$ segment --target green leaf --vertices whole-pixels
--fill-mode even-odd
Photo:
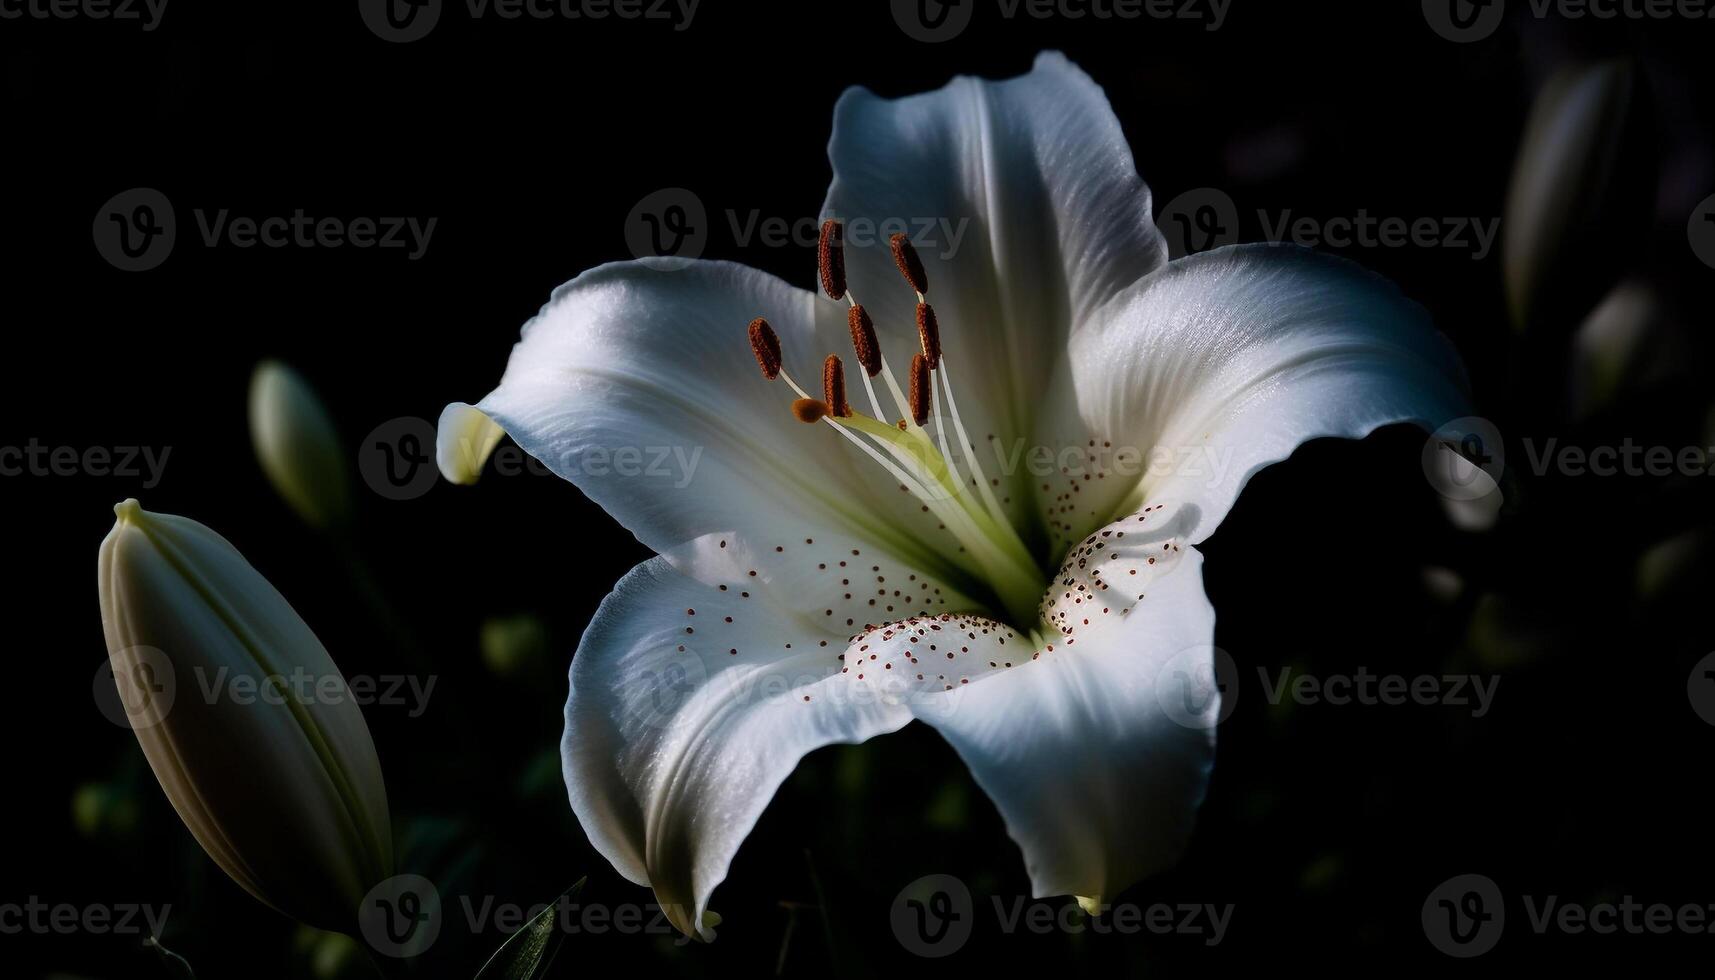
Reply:
[[[563,902],[579,892],[588,879],[580,880],[505,941],[478,973],[475,980],[540,980],[545,977],[565,934],[559,927],[558,914]]]

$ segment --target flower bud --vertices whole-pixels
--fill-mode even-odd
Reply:
[[[299,374],[280,362],[266,361],[259,365],[252,377],[249,395],[249,422],[253,444],[262,469],[275,490],[306,523],[317,528],[328,528],[344,523],[349,514],[351,493],[348,463],[340,445],[332,419],[319,397]]]
[[[194,520],[144,512],[134,499],[116,506],[117,522],[99,550],[99,590],[103,629],[125,714],[156,777],[181,819],[216,864],[257,899],[294,918],[323,929],[352,932],[364,895],[392,871],[392,843],[386,792],[371,735],[343,677],[316,636],[286,601],[224,538]]]
[[[1580,320],[1618,278],[1646,231],[1654,193],[1650,141],[1646,136],[1636,70],[1626,61],[1609,61],[1561,69],[1547,81],[1536,98],[1523,132],[1507,196],[1502,233],[1502,260],[1507,296],[1516,328],[1524,330],[1553,324],[1560,335]]]

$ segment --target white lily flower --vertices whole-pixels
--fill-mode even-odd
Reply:
[[[1039,897],[1071,894],[1090,906],[1170,862],[1188,838],[1212,763],[1218,696],[1183,706],[1183,677],[1212,671],[1213,619],[1195,546],[1215,529],[1250,476],[1315,436],[1359,437],[1396,420],[1435,425],[1465,413],[1463,369],[1422,311],[1385,282],[1345,262],[1286,247],[1233,247],[1171,263],[1119,125],[1099,87],[1061,55],[1043,54],[1029,75],[999,83],[961,77],[937,92],[891,101],[852,89],[838,103],[830,152],[835,176],[823,213],[848,222],[970,218],[958,249],[842,247],[835,227],[824,234],[825,299],[738,264],[640,261],[603,265],[564,285],[524,331],[499,386],[477,405],[450,404],[441,417],[438,456],[448,480],[471,481],[500,430],[581,489],[660,555],[631,571],[602,604],[572,660],[562,759],[572,806],[594,845],[630,880],[650,887],[688,933],[761,811],[803,755],[828,743],[857,743],[921,718],[947,738],[1002,813]],[[846,403],[842,367],[831,358],[819,398],[792,381],[856,339],[864,386]],[[665,477],[615,464],[625,450],[650,458],[657,446],[696,468]],[[903,384],[888,363],[917,350]]]

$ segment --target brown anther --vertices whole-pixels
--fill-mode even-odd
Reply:
[[[759,317],[751,322],[748,329],[750,343],[754,354],[765,378],[774,381],[779,375],[782,363],[782,355],[778,338],[765,318]]]
[[[847,289],[843,245],[843,226],[836,219],[827,219],[822,225],[818,245],[818,261],[821,286],[830,299],[839,300],[845,297]]]
[[[916,310],[916,316],[922,350],[931,370],[939,368],[942,352],[937,318],[931,306],[926,303],[919,303]]]
[[[814,399],[802,398],[794,401],[791,407],[793,413],[798,420],[805,423],[815,423],[830,414],[829,407],[826,403]]]
[[[928,290],[927,276],[917,251],[905,233],[894,233],[890,239],[890,244],[897,267],[910,286],[919,294],[926,294]]]
[[[823,369],[824,397],[832,415],[836,417],[850,417],[853,413],[847,399],[842,360],[836,355],[829,354],[825,360]]]
[[[878,340],[872,320],[861,305],[850,307],[848,319],[854,350],[858,361],[868,376],[873,377],[881,371],[881,357]]]
[[[910,373],[909,403],[913,419],[918,426],[924,426],[929,419],[933,398],[933,391],[930,381],[930,369],[927,358],[922,354],[915,354],[912,359]]]

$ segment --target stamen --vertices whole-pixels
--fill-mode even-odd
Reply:
[[[824,386],[824,399],[834,417],[850,417],[853,413],[847,399],[842,360],[836,355],[829,354],[824,362],[823,376]]]
[[[791,407],[793,413],[798,420],[805,423],[812,424],[821,420],[830,414],[829,405],[819,400],[807,398],[801,398],[794,401]]]
[[[882,364],[879,344],[873,322],[861,305],[854,305],[849,309],[848,320],[855,354],[867,376],[872,377],[881,372]]]
[[[941,359],[941,347],[938,321],[932,307],[925,303],[918,303],[916,311],[916,316],[922,350],[931,370],[939,368]]]
[[[821,285],[828,297],[837,301],[844,297],[847,289],[843,247],[843,226],[836,219],[828,219],[822,224],[818,246],[818,262]]]
[[[928,361],[924,354],[915,354],[912,359],[910,370],[910,390],[909,395],[910,407],[913,419],[918,426],[925,426],[929,418],[933,400],[933,392]]]
[[[895,262],[902,275],[914,290],[921,295],[928,292],[927,276],[920,258],[906,233],[895,233],[890,238],[890,244]]]
[[[765,318],[759,316],[750,323],[748,330],[751,347],[765,378],[771,381],[779,376],[782,364],[782,355],[778,338]]]
[[[824,358],[822,399],[812,397],[784,370],[779,339],[765,318],[759,317],[748,328],[752,349],[767,380],[781,379],[799,397],[790,405],[794,417],[807,424],[826,422],[895,478],[901,488],[917,498],[960,545],[948,558],[992,587],[998,602],[1022,623],[1030,618],[1042,594],[1041,569],[998,503],[983,474],[958,413],[946,367],[936,313],[926,302],[927,276],[916,250],[904,234],[891,236],[892,254],[902,275],[917,294],[916,316],[921,350],[911,358],[907,395],[889,367],[871,317],[850,291],[845,276],[842,227],[836,219],[824,221],[818,247],[820,285],[832,300],[846,299],[853,350],[863,371],[860,377],[875,415],[854,414],[847,397],[843,363],[837,354]],[[946,411],[961,444],[961,454],[952,453],[941,416],[934,412],[937,377],[945,388]],[[872,379],[879,375],[905,419],[891,425],[880,409]],[[971,480],[961,473],[957,456],[965,453]],[[924,429],[932,415],[936,421],[933,440]]]
[[[970,469],[987,511],[995,521],[1008,524],[1008,517],[994,493],[978,458],[979,454],[974,443],[970,439],[962,422],[946,363],[944,362],[936,373],[942,381],[946,409],[952,421],[955,433],[961,447],[965,463]]]

